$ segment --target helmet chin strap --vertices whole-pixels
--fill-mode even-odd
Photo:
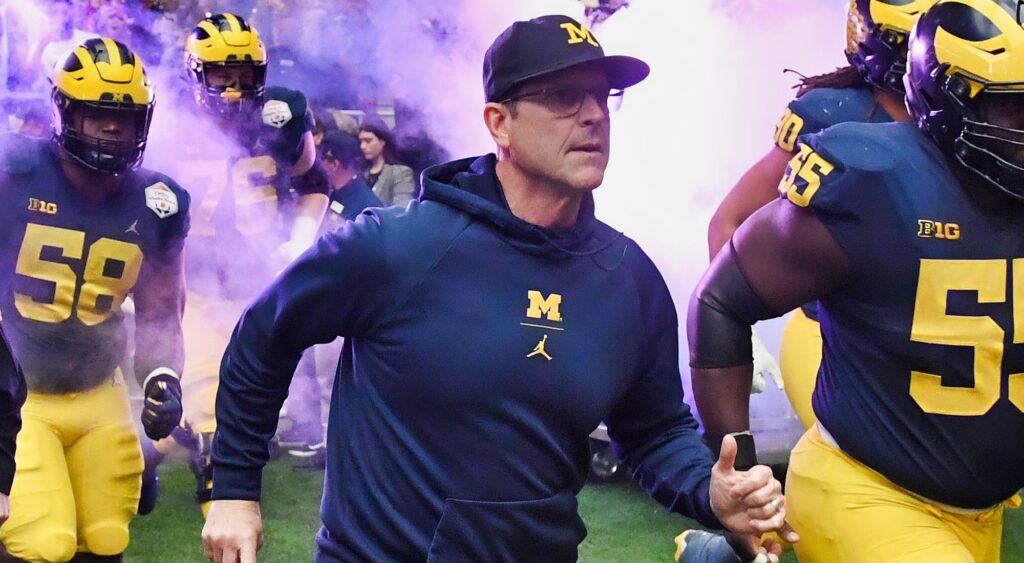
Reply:
[[[228,101],[237,101],[241,99],[242,95],[241,91],[237,90],[233,88],[228,88],[220,94],[221,98]]]

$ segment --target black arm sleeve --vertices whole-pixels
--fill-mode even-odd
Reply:
[[[691,367],[703,369],[725,368],[752,363],[751,327],[756,321],[777,317],[782,313],[772,310],[754,291],[737,262],[735,248],[731,240],[713,263],[698,285],[691,299],[688,317],[688,329]]]

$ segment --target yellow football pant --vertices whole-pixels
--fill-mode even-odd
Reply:
[[[819,323],[807,317],[803,310],[797,309],[786,324],[782,339],[780,357],[780,367],[787,396],[802,425],[807,429],[813,425],[816,419],[813,410],[811,401],[822,356],[822,340]]]
[[[925,501],[905,491],[827,442],[816,424],[808,430],[792,452],[787,479],[786,497],[788,520],[802,538],[794,547],[801,563],[885,562],[890,563],[991,563],[999,561],[1003,516],[1003,505],[981,512],[960,511]]]
[[[183,322],[185,353],[185,365],[182,377],[184,419],[195,432],[212,433],[216,430],[215,403],[219,380],[220,363],[234,328],[250,300],[229,300],[189,292]]]
[[[112,382],[81,393],[55,395],[30,392],[22,410],[23,426],[17,437],[16,471],[11,498],[11,517],[0,529],[0,541],[12,556],[32,562],[66,562],[79,551],[102,555],[116,555],[125,551],[129,542],[129,524],[136,513],[139,499],[143,461],[125,384],[119,374]]]

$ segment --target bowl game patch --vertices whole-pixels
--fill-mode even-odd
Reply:
[[[146,206],[162,219],[178,213],[178,201],[176,195],[165,183],[159,182],[150,186],[145,189]]]

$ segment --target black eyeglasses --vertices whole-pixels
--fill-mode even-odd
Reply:
[[[600,108],[607,113],[615,112],[621,107],[624,91],[620,89],[595,88],[591,89],[573,86],[560,86],[521,93],[501,101],[503,104],[527,98],[534,98],[536,102],[543,106],[558,117],[572,117],[579,113],[587,96],[592,96]]]

